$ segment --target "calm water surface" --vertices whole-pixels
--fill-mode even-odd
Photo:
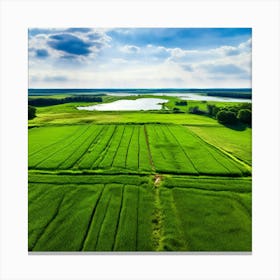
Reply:
[[[100,104],[96,105],[81,107],[77,107],[78,110],[97,111],[130,111],[151,110],[158,110],[162,109],[162,103],[168,102],[168,100],[157,98],[138,98],[140,99],[132,100],[119,100],[109,103]]]

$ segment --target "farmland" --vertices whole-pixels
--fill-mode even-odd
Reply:
[[[252,251],[251,180],[251,128],[241,131],[233,130],[219,124],[213,119],[205,116],[159,112],[91,112],[79,111],[75,109],[78,103],[43,107],[38,109],[36,118],[29,121],[28,158],[29,177],[28,182],[29,216],[28,233],[28,251],[181,251],[205,251]]]
[[[249,171],[245,166],[228,157],[218,150],[209,145],[191,132],[188,128],[175,125],[158,125],[148,124],[146,125],[87,125],[55,127],[45,127],[32,129],[30,133],[29,150],[29,167],[32,169],[51,169],[64,170],[68,169],[91,170],[101,170],[114,172],[149,172],[191,174],[216,174],[234,176],[239,176],[243,174],[247,174]],[[46,139],[45,135],[53,135],[57,131],[56,136],[45,143]],[[40,141],[40,137],[44,137],[44,141]]]
[[[162,176],[161,186],[154,187],[154,180],[153,176],[123,175],[108,176],[92,175],[47,175],[29,174],[29,251],[36,251],[250,251],[251,241],[251,221],[250,196],[251,188],[249,179],[210,178],[204,177],[199,179],[171,176]]]

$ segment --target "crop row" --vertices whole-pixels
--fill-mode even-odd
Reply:
[[[50,185],[29,183],[29,251],[40,251],[147,251],[152,250],[151,239],[152,235],[151,224],[146,221],[151,221],[152,209],[152,202],[151,189],[144,187],[137,187],[133,185],[109,184],[77,185],[73,184],[67,185]]]
[[[251,203],[250,180],[226,178],[221,179],[212,177],[194,179],[181,176],[165,176],[161,177],[162,183],[155,189],[150,176],[113,176],[109,175],[77,176],[51,175],[41,175],[31,174],[29,178],[28,197],[29,202],[28,213],[28,243],[29,251],[153,251],[157,250],[170,251],[251,251]]]
[[[230,175],[239,176],[247,172],[247,169],[217,149],[209,145],[186,128],[181,126],[171,125],[150,125],[83,125],[75,127],[71,127],[67,130],[65,136],[59,132],[57,138],[52,135],[55,131],[48,127],[37,129],[35,133],[30,132],[29,142],[33,143],[40,139],[40,130],[44,139],[41,149],[34,143],[34,149],[30,143],[29,158],[29,169],[58,169],[65,170],[69,169],[90,170],[109,170],[114,173],[127,172],[144,172],[177,173],[199,175],[197,174]],[[65,126],[60,129],[64,130]],[[49,131],[50,136],[46,133]],[[47,140],[49,136],[49,143]]]
[[[151,148],[151,152],[157,172],[166,172],[194,174],[210,174],[219,175],[223,174],[234,175],[241,175],[247,171],[244,167],[234,161],[220,151],[210,146],[184,127],[173,125],[155,125],[151,126],[148,126],[148,130],[149,140]]]

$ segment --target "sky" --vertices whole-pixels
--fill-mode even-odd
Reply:
[[[102,28],[31,28],[28,33],[29,81],[29,88],[251,88],[251,60],[252,48],[251,44],[252,32],[251,28]]]

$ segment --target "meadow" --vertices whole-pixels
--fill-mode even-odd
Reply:
[[[28,251],[160,251],[195,251],[247,252],[252,250],[251,175],[251,128],[240,131],[219,124],[215,119],[205,116],[183,113],[177,114],[170,112],[178,99],[169,96],[169,110],[152,111],[98,112],[78,111],[76,107],[87,103],[70,103],[36,108],[36,118],[29,120],[28,141],[28,166],[29,170],[28,187]],[[205,102],[192,102],[187,106],[196,105],[205,108]],[[114,96],[107,96],[104,101],[109,102],[119,99]]]

